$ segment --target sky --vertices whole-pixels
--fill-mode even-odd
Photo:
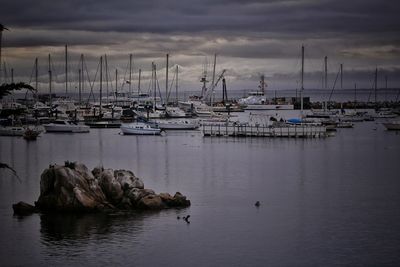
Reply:
[[[228,90],[256,89],[261,75],[266,75],[267,90],[295,89],[300,87],[301,45],[305,46],[305,66],[304,89],[323,89],[323,78],[324,56],[328,58],[328,88],[332,88],[341,64],[343,64],[343,88],[373,88],[374,68],[378,68],[378,88],[384,88],[386,76],[389,88],[400,88],[400,1],[396,0],[286,0],[184,0],[148,0],[144,1],[126,0],[71,0],[67,1],[51,0],[15,0],[1,3],[0,23],[11,30],[2,34],[2,59],[3,63],[2,78],[10,78],[10,68],[14,69],[14,79],[32,83],[35,57],[39,62],[39,91],[48,90],[48,55],[51,54],[55,88],[60,91],[64,90],[65,73],[64,46],[68,44],[69,90],[74,91],[77,85],[80,54],[84,54],[88,73],[93,81],[101,56],[107,55],[108,78],[114,85],[115,69],[119,72],[118,85],[128,78],[129,53],[133,55],[132,80],[132,91],[137,89],[138,69],[142,70],[141,90],[146,90],[151,73],[151,62],[155,62],[161,90],[165,90],[166,54],[169,54],[169,80],[174,79],[175,65],[179,66],[179,90],[201,91],[200,77],[207,71],[207,79],[211,82],[214,54],[217,54],[216,77],[226,68],[225,76]],[[337,81],[335,88],[342,87]]]

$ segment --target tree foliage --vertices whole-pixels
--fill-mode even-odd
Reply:
[[[10,94],[14,91],[22,90],[25,89],[31,91],[35,91],[35,89],[30,85],[23,82],[18,82],[20,83],[4,83],[0,85],[0,99],[1,99],[5,96]]]

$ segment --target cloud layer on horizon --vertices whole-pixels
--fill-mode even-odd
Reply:
[[[346,72],[346,87],[351,87],[356,82],[365,87],[370,85],[370,75],[377,65],[384,75],[388,75],[392,86],[400,86],[400,25],[399,21],[400,3],[394,0],[381,1],[373,0],[338,1],[328,0],[317,1],[313,0],[294,1],[260,0],[241,1],[237,0],[196,0],[184,1],[170,0],[164,1],[158,0],[136,1],[127,0],[109,1],[57,1],[39,0],[33,3],[27,0],[21,0],[4,4],[0,10],[1,23],[12,29],[3,33],[3,57],[25,80],[30,74],[34,58],[39,57],[42,63],[50,52],[54,55],[54,64],[59,65],[61,78],[64,45],[69,44],[71,70],[78,60],[80,54],[84,52],[93,73],[99,57],[105,54],[109,57],[111,69],[118,68],[123,73],[129,52],[134,54],[135,69],[148,69],[152,61],[158,62],[160,69],[164,68],[165,54],[171,53],[171,65],[176,64],[182,66],[181,85],[193,90],[200,87],[198,80],[203,71],[206,60],[210,66],[214,52],[218,54],[218,72],[225,68],[233,88],[250,88],[257,83],[256,79],[262,73],[266,74],[271,85],[279,89],[294,89],[298,83],[300,64],[300,47],[303,43],[306,48],[306,71],[308,80],[306,86],[317,89],[320,85],[323,57],[328,55],[330,80],[334,79],[340,62],[344,64]]]

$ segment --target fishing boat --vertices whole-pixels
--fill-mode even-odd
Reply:
[[[396,131],[400,130],[400,121],[392,121],[390,122],[381,123],[385,126],[385,128],[388,130],[396,130]]]
[[[238,104],[244,107],[244,110],[292,110],[294,109],[294,105],[289,103],[269,103],[265,94],[265,87],[267,86],[264,79],[265,79],[263,74],[261,77],[260,83],[259,87],[261,89],[258,91],[249,92],[247,97],[244,97],[238,100]],[[276,97],[275,100],[276,102]]]
[[[90,131],[90,130],[89,126],[76,124],[68,121],[66,120],[55,120],[54,122],[47,124],[42,125],[44,126],[46,132],[61,133],[86,133]]]
[[[120,127],[120,128],[123,134],[126,135],[158,135],[161,133],[161,129],[159,128],[146,123],[140,122],[133,122],[135,123],[123,124]]]

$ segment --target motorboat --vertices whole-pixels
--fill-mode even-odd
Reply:
[[[386,122],[382,123],[388,131],[389,130],[400,130],[400,121],[392,121],[390,122]]]
[[[70,122],[66,120],[55,120],[55,121],[48,124],[44,124],[43,126],[44,126],[46,132],[65,133],[86,133],[90,131],[90,130],[89,126],[77,124]]]
[[[159,128],[163,130],[194,130],[199,128],[199,124],[197,121],[191,120],[156,120],[158,121],[154,121],[154,122],[158,127]]]
[[[161,133],[161,129],[155,126],[153,126],[147,123],[139,122],[133,122],[135,123],[123,124],[120,127],[120,128],[123,134],[126,135],[158,135]]]

